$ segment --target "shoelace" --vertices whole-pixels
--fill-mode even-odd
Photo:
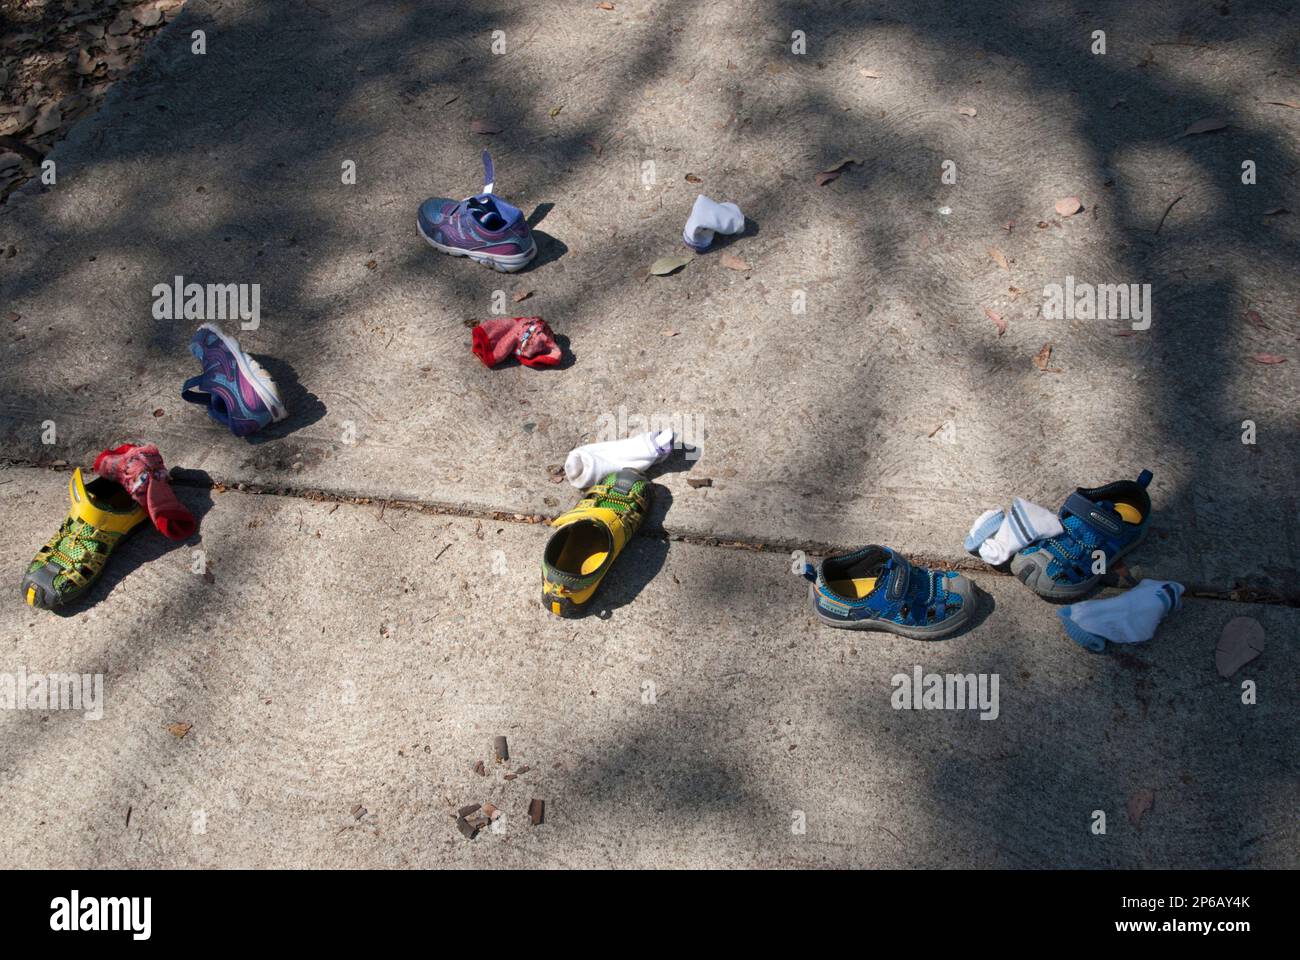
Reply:
[[[61,533],[50,551],[51,558],[57,560],[64,568],[69,570],[78,568],[88,553],[98,553],[100,544],[96,537],[98,529],[81,521],[73,521],[73,526]],[[74,560],[70,554],[79,545],[82,550],[82,561]]]

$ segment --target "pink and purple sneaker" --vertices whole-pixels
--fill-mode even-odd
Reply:
[[[181,395],[184,400],[205,406],[213,419],[229,428],[236,436],[245,437],[287,416],[287,411],[274,380],[258,362],[241,350],[238,341],[227,335],[216,324],[204,323],[195,333],[190,344],[191,353],[203,364],[203,373],[184,382]]]
[[[435,249],[456,256],[465,256],[503,272],[519,271],[536,256],[537,248],[522,212],[492,192],[494,184],[493,166],[489,153],[484,150],[485,184],[482,193],[460,201],[444,198],[431,198],[423,202],[418,211],[417,226],[421,236]]]

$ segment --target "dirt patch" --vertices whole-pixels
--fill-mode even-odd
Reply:
[[[63,138],[77,121],[98,109],[113,83],[126,74],[159,29],[177,15],[185,0],[154,0],[144,3],[115,0],[0,0],[0,121],[0,204],[20,185],[42,173],[41,162],[55,143]]]

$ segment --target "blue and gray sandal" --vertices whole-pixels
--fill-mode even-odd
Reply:
[[[1151,508],[1147,487],[1152,477],[1151,471],[1143,470],[1136,481],[1119,481],[1096,488],[1079,488],[1069,496],[1058,514],[1065,532],[1060,536],[1030,544],[1011,558],[1010,572],[1042,597],[1053,600],[1075,600],[1091,591],[1114,564],[1140,544],[1146,535]]]
[[[810,601],[817,617],[831,626],[848,629],[885,631],[916,639],[938,639],[954,633],[971,621],[976,605],[972,582],[955,572],[934,571],[911,565],[904,557],[887,547],[870,545],[848,554],[824,559],[818,568],[806,563],[802,574],[812,582],[809,587]]]

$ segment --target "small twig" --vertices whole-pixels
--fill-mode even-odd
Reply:
[[[1154,234],[1158,235],[1167,217],[1172,209],[1184,196],[1180,195],[1170,202],[1170,203],[1164,212],[1154,232]]]

